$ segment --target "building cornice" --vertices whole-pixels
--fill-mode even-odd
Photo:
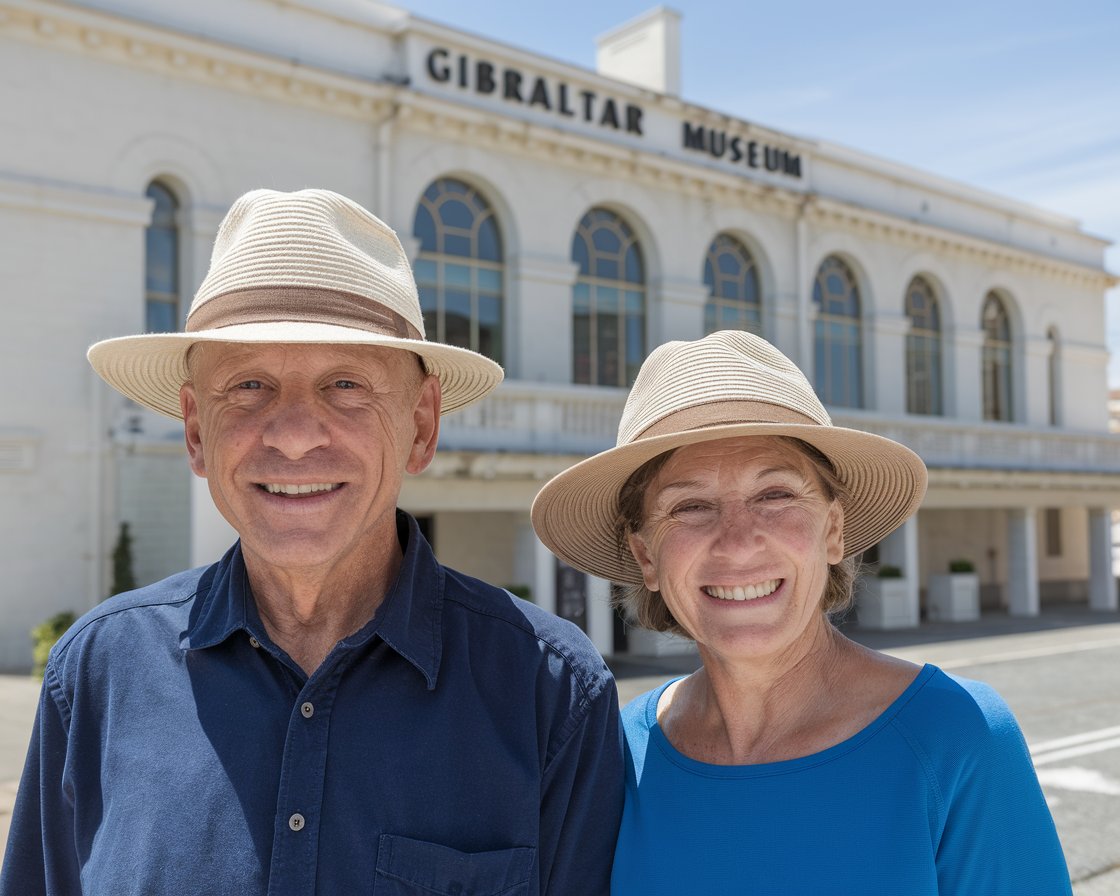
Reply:
[[[0,170],[0,208],[17,208],[36,212],[94,219],[129,226],[147,226],[151,217],[151,200],[131,194],[27,176],[14,172]]]
[[[0,0],[0,35],[55,48],[79,52],[101,60],[270,99],[308,106],[358,118],[377,117],[390,111],[396,87],[337,73],[242,48],[223,44],[212,39],[181,34],[159,26],[128,20],[108,13],[32,0]]]
[[[597,138],[501,115],[390,81],[376,81],[301,64],[272,55],[93,10],[41,0],[0,0],[0,35],[80,53],[114,63],[252,95],[368,120],[399,113],[402,124],[412,129],[542,161],[651,188],[681,193],[717,203],[792,219],[803,212],[818,226],[839,227],[878,239],[955,256],[977,263],[1103,290],[1120,283],[1120,279],[1097,266],[1078,263],[864,207],[851,202],[751,178],[701,161],[677,159],[601,135]],[[661,94],[628,85],[508,47],[509,54],[546,71],[577,73],[588,81],[608,83],[620,93],[713,128],[734,128],[748,137],[779,141],[790,148],[881,176],[861,155],[787,135]],[[453,37],[458,43],[496,48],[498,44],[407,15],[389,30],[398,41],[413,35]],[[1016,204],[1019,213],[1036,222],[1072,231],[1073,221]],[[905,182],[928,192],[949,189],[940,180],[907,178]],[[954,198],[988,208],[964,188],[952,185]],[[893,165],[888,174],[897,180],[907,169]],[[993,201],[997,210],[1013,204]]]

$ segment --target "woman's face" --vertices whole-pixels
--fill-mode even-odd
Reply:
[[[702,443],[678,449],[655,476],[644,496],[644,524],[628,539],[648,589],[660,592],[673,616],[703,650],[721,657],[760,659],[794,649],[824,619],[820,606],[828,576],[828,566],[843,558],[843,514],[839,503],[828,499],[813,463],[790,443],[771,437],[744,437]]]

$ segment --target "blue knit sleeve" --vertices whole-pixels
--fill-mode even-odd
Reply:
[[[924,712],[925,742],[940,791],[940,830],[934,830],[939,891],[942,896],[1021,896],[1026,893],[1054,896],[1071,895],[1070,878],[1056,829],[1039,784],[1021,730],[1007,705],[995,691],[983,683],[941,675],[935,687],[940,692],[931,711]]]

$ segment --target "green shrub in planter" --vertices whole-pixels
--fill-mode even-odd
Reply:
[[[974,564],[968,559],[955,559],[950,561],[948,567],[950,573],[973,573],[975,570]]]
[[[877,577],[881,579],[896,579],[903,578],[903,573],[900,567],[892,565],[884,564],[878,568]]]
[[[70,611],[65,611],[56,614],[33,628],[31,634],[33,645],[33,674],[41,678],[44,672],[50,650],[58,640],[76,620],[76,615]]]

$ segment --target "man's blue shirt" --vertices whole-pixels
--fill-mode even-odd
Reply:
[[[417,894],[605,894],[624,787],[615,685],[600,656],[577,628],[503,591],[439,566],[411,517],[399,514],[400,533],[407,546],[398,580],[369,624],[339,643],[310,678],[269,639],[255,607],[238,545],[218,563],[109,600],[77,622],[52,651],[0,881],[2,896],[41,894]]]

